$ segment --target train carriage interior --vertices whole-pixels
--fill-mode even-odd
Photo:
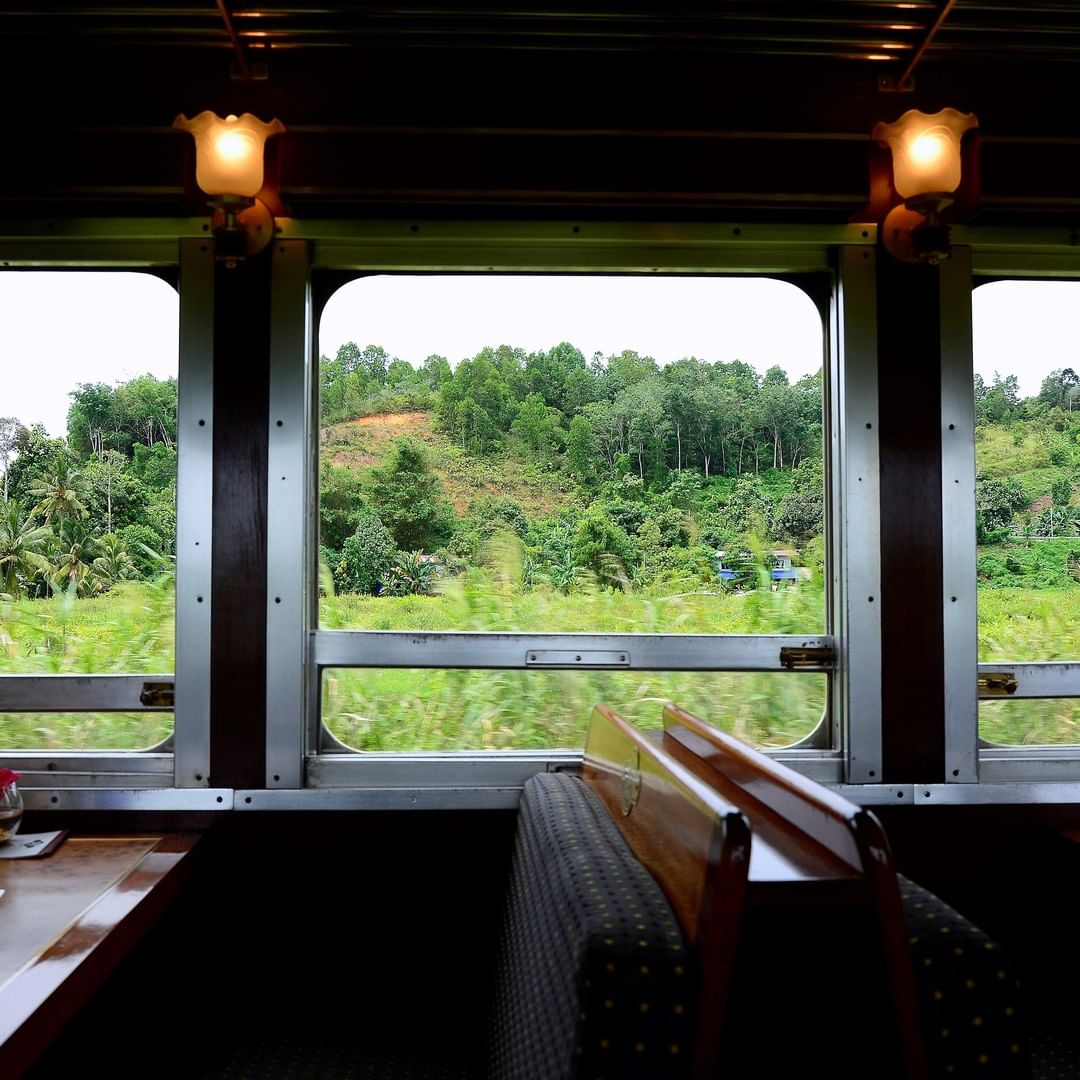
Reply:
[[[743,0],[657,4],[185,3],[40,3],[0,8],[0,474],[0,1075],[216,1077],[1080,1077],[1071,926],[1080,891],[1080,133],[1080,5],[1064,0]]]

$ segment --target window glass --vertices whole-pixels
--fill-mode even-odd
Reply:
[[[783,629],[820,633],[824,628],[822,593],[822,323],[809,297],[788,283],[765,279],[396,276],[363,278],[345,286],[329,301],[321,323],[320,540],[323,627],[764,632],[756,589],[778,590],[782,599],[767,606]]]
[[[823,325],[810,297],[790,283],[768,279],[667,277],[403,276],[369,276],[344,285],[327,303],[320,325],[320,624],[323,629],[652,633],[819,633],[824,632],[822,390]],[[574,693],[560,695],[558,677],[528,674],[476,675],[357,671],[335,675],[323,717],[342,740],[404,748],[497,745],[579,746],[598,681],[573,672]],[[510,687],[528,732],[485,727],[481,717],[454,718],[454,707],[439,699],[463,679],[476,688]],[[395,684],[425,687],[433,721],[398,721]],[[610,682],[623,712],[635,712],[629,686],[654,702],[667,678],[622,676]],[[804,735],[821,716],[821,693],[808,685],[784,688],[805,699],[791,728]],[[741,711],[747,680],[710,683],[724,692],[707,715]],[[546,716],[540,732],[523,719],[540,708]],[[345,718],[369,715],[365,736]]]
[[[1080,365],[1075,345],[1080,338],[1080,281],[1002,281],[979,286],[973,294],[976,430],[979,656],[980,661],[1074,661],[1080,652],[1075,630],[1080,624]],[[984,738],[1001,743],[1080,743],[1076,701],[1062,700],[985,702],[980,705],[980,733]]]
[[[783,747],[808,736],[820,721],[826,705],[826,676],[752,673],[473,670],[329,669],[323,678],[323,718],[331,734],[350,747],[370,751],[537,749],[582,747],[594,704],[606,703],[639,727],[660,729],[662,705],[669,699],[752,744]]]
[[[157,277],[135,273],[10,271],[0,274],[0,354],[4,370],[0,412],[0,674],[171,674],[174,666],[174,591],[178,299],[176,291]],[[0,714],[0,749],[138,748],[157,744],[172,728],[171,714]]]

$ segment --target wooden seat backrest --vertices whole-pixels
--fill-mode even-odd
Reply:
[[[872,813],[669,702],[663,710],[663,746],[673,757],[746,813],[755,829],[757,819],[781,819],[785,828],[796,831],[863,876],[868,900],[874,911],[882,943],[884,967],[888,978],[908,1077],[926,1076],[917,993],[895,865],[883,828]]]
[[[662,750],[658,744],[605,706],[595,707],[586,746],[583,779],[607,808],[638,860],[647,868],[667,897],[696,958],[699,980],[698,1015],[694,1069],[695,1078],[717,1076],[720,1062],[724,1012],[734,966],[750,856],[750,829],[739,810]]]

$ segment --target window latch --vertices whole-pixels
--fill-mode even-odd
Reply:
[[[163,682],[144,682],[140,695],[140,702],[144,707],[152,709],[175,709],[174,684]]]
[[[978,675],[978,697],[1002,697],[1014,694],[1018,688],[1018,682],[1014,673],[1010,672],[991,672]]]
[[[780,652],[780,665],[788,670],[809,669],[827,669],[832,667],[835,661],[835,652],[830,646],[819,646],[817,647],[781,647]]]

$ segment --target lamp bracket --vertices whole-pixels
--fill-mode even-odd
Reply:
[[[214,211],[211,221],[211,225],[215,240],[215,257],[230,266],[242,260],[256,255],[268,246],[274,236],[274,218],[269,208],[260,199],[228,195],[223,195],[212,200],[210,204]]]
[[[883,246],[894,257],[902,262],[935,265],[949,258],[951,249],[950,227],[939,223],[935,211],[930,214],[923,214],[903,203],[893,208],[886,216],[879,233]]]

